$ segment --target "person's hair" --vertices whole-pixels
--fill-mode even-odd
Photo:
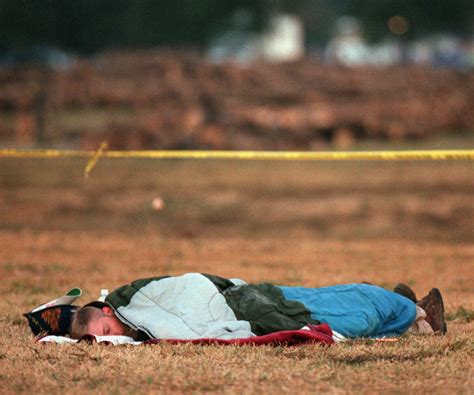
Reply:
[[[88,326],[91,321],[105,315],[102,310],[96,307],[90,306],[86,306],[80,308],[74,313],[71,321],[70,330],[70,334],[71,338],[75,339],[79,339],[84,335],[88,334]]]

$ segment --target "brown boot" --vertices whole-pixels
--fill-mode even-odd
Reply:
[[[411,300],[415,303],[417,303],[417,298],[415,293],[408,285],[401,283],[400,283],[395,286],[394,291],[394,292],[403,296]]]
[[[447,328],[444,318],[444,305],[442,297],[440,291],[436,288],[432,288],[428,295],[421,299],[417,304],[420,307],[425,311],[427,315],[426,320],[430,325],[435,333],[442,334],[446,334]]]

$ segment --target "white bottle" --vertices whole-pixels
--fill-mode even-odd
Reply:
[[[100,296],[98,300],[101,302],[105,302],[105,299],[109,292],[108,289],[101,289]]]

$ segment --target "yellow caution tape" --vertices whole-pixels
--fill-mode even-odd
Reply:
[[[88,162],[84,171],[84,177],[87,178],[89,177],[90,173],[97,163],[99,157],[103,155],[105,151],[108,147],[108,143],[106,141],[102,142],[99,148],[94,155]]]
[[[91,157],[85,172],[88,174],[96,164],[99,157],[112,158],[139,158],[172,159],[225,159],[248,160],[293,160],[326,161],[367,160],[401,161],[406,160],[474,160],[474,150],[418,150],[396,151],[326,151],[322,152],[298,151],[221,151],[199,150],[174,150],[132,151],[106,151],[106,143],[102,143],[98,151],[40,149],[36,150],[0,149],[0,157],[23,158],[54,158],[77,157]]]

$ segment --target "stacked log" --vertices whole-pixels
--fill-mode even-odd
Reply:
[[[108,53],[94,59],[83,59],[68,70],[55,71],[36,68],[8,69],[0,70],[0,138],[15,136],[19,142],[32,138],[40,116],[47,120],[44,134],[57,140],[80,135],[82,148],[96,148],[99,141],[106,139],[114,149],[194,148],[223,149],[318,149],[328,144],[346,148],[358,139],[371,138],[398,140],[428,137],[436,132],[472,129],[474,101],[474,73],[411,66],[383,68],[366,67],[356,68],[320,64],[310,59],[289,63],[257,63],[245,66],[234,64],[213,64],[192,53],[149,51],[129,53]]]

